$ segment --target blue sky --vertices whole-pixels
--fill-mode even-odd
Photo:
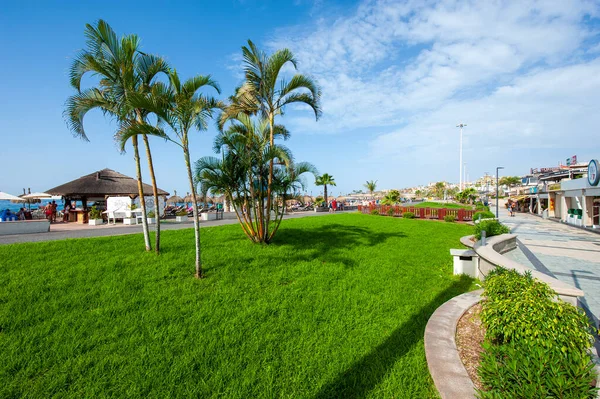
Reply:
[[[9,2],[0,9],[0,50],[4,57],[0,67],[0,138],[0,190],[18,195],[24,186],[38,192],[106,167],[134,177],[135,171],[131,152],[121,155],[112,139],[115,125],[96,111],[84,120],[90,143],[72,137],[61,116],[65,100],[72,92],[66,77],[71,58],[84,44],[84,24],[105,18],[119,34],[136,33],[142,38],[143,50],[164,56],[181,75],[210,74],[220,83],[224,99],[241,80],[241,47],[249,38],[267,51],[288,46],[297,55],[300,71],[314,76],[323,88],[323,117],[317,122],[303,107],[291,107],[280,120],[293,132],[288,144],[298,160],[313,162],[321,172],[332,174],[339,185],[332,189],[335,195],[361,188],[366,180],[378,180],[378,188],[400,188],[442,180],[458,182],[458,129],[454,126],[461,121],[469,124],[464,132],[464,158],[470,178],[493,172],[497,165],[506,166],[506,174],[525,174],[530,168],[552,166],[574,154],[582,161],[600,157],[600,31],[598,2],[573,0],[568,2],[544,1],[487,2],[469,1],[368,1],[358,2],[222,0],[179,2]],[[180,148],[153,138],[152,143],[158,186],[170,192],[188,192]],[[208,131],[195,133],[190,144],[193,160],[210,154],[216,130],[212,126]],[[321,192],[310,183],[307,192]]]

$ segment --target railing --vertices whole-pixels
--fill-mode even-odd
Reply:
[[[473,214],[477,211],[461,208],[459,209],[443,208],[414,207],[410,206],[405,207],[401,206],[377,205],[369,205],[367,206],[359,205],[358,210],[365,214],[370,214],[373,210],[377,210],[382,215],[387,215],[389,210],[393,209],[393,216],[401,217],[404,212],[412,212],[415,216],[415,218],[426,219],[432,219],[443,220],[445,216],[450,215],[454,216],[457,221],[471,221],[473,218]]]

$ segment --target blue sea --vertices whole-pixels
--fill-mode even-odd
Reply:
[[[29,205],[26,203],[13,203],[7,200],[0,200],[0,212],[4,211],[5,209],[9,209],[10,211],[15,213],[19,211],[21,207],[26,207],[24,208],[29,209]],[[41,203],[37,203],[31,204],[31,210],[38,209],[38,207],[44,207],[48,204],[52,202],[52,199],[42,199]],[[63,201],[59,200],[54,200],[56,201],[58,210],[63,210]],[[80,207],[81,205],[81,201],[77,201],[77,206]]]

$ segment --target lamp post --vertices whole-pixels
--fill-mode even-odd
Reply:
[[[462,158],[462,135],[463,127],[465,127],[468,125],[466,124],[461,123],[455,126],[460,128],[460,134],[459,155],[459,177],[460,181],[459,186],[460,191],[462,191],[463,187],[462,169],[463,165]]]
[[[496,219],[498,219],[499,215],[499,201],[498,176],[498,172],[500,169],[504,169],[504,167],[497,167],[496,170]]]

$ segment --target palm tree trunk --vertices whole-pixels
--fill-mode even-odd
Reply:
[[[261,237],[263,241],[269,236],[268,229],[269,231],[269,227],[271,208],[271,201],[272,187],[274,167],[274,161],[275,160],[271,159],[269,165],[268,185],[267,190],[267,202],[266,217],[265,230],[263,237]],[[274,116],[272,112],[269,115],[270,139],[270,146],[272,147],[274,144]]]
[[[195,243],[195,271],[196,269],[195,277],[199,279],[204,277],[202,269],[201,254],[200,228],[199,223],[199,216],[197,207],[197,203],[196,190],[193,178],[190,161],[189,150],[186,141],[183,147],[184,153],[184,157],[189,180],[192,198],[193,218],[194,223]]]
[[[326,205],[327,207],[328,205],[328,197],[327,186],[328,185],[324,184],[324,201]]]
[[[146,134],[142,135],[145,146],[149,169],[153,191],[154,201],[155,205],[154,208],[156,219],[156,227],[155,246],[155,250],[156,254],[160,254],[160,216],[159,203],[158,192],[154,170],[153,165],[152,157],[150,149],[149,142]]]
[[[142,224],[146,251],[151,251],[152,249],[150,240],[147,220],[145,216],[145,201],[142,183],[141,169],[137,136],[132,136],[132,143],[134,151],[134,158],[136,165],[136,175],[138,186],[138,192],[140,199],[140,207],[144,216],[142,219]]]

